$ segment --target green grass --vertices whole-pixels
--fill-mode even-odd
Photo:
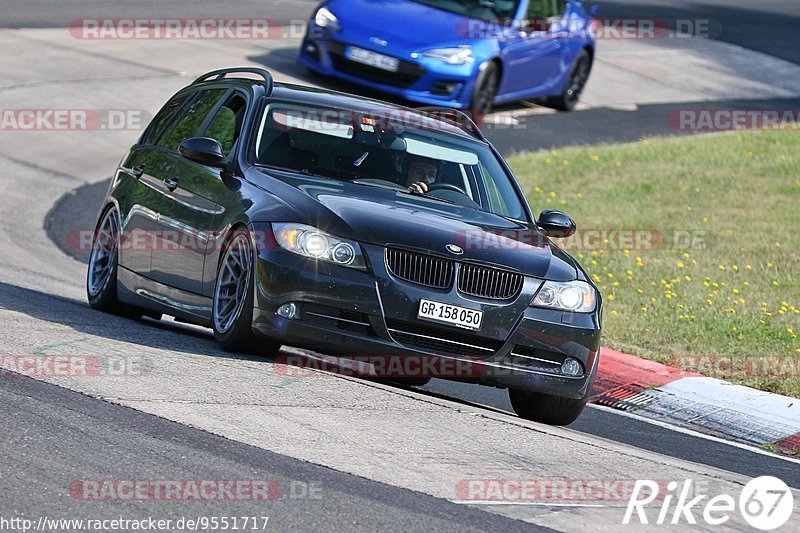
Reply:
[[[569,249],[596,280],[604,296],[604,346],[766,390],[800,397],[800,162],[800,131],[765,131],[645,140],[632,144],[598,146],[515,154],[508,160],[524,189],[534,212],[553,207],[571,214],[580,229],[650,230],[664,238],[663,244],[643,249],[615,249],[609,244]]]

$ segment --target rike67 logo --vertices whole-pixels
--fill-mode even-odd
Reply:
[[[628,503],[622,523],[627,525],[632,523],[665,525],[689,524],[695,525],[701,517],[706,524],[714,526],[725,524],[735,516],[738,503],[738,512],[751,527],[764,531],[773,530],[786,524],[793,512],[794,507],[792,491],[782,480],[771,476],[763,476],[753,479],[744,486],[737,499],[728,494],[720,494],[712,497],[702,494],[698,495],[692,486],[692,480],[686,479],[681,486],[676,480],[666,484],[666,494],[659,494],[663,484],[650,480],[637,480]],[[659,499],[660,505],[649,507],[650,515],[644,507]]]

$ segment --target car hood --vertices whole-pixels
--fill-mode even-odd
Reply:
[[[455,41],[463,41],[468,19],[462,16],[406,0],[331,0],[325,5],[339,20],[341,28],[338,37],[347,42],[396,55],[416,49],[428,48],[439,43],[447,43]],[[382,46],[369,39],[373,37],[387,42]]]
[[[570,256],[555,246],[534,225],[528,225],[486,212],[406,194],[387,188],[363,185],[261,169],[265,173],[276,179],[268,189],[306,218],[298,221],[314,226],[339,236],[381,246],[392,245],[451,258],[509,267],[534,277],[563,281],[577,279],[577,266]],[[464,250],[463,255],[455,255],[447,251],[447,244],[455,244]]]

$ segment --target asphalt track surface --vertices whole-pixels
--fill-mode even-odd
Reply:
[[[709,20],[712,38],[741,46],[800,64],[800,46],[798,46],[798,27],[800,27],[800,9],[796,0],[656,0],[649,1],[635,0],[611,0],[595,2],[600,6],[599,17],[629,18],[652,18],[666,21],[674,29],[676,21],[681,20],[702,21]]]
[[[149,502],[124,505],[95,502],[91,508],[68,497],[64,490],[73,479],[98,477],[137,478],[155,477],[234,479],[269,477],[288,487],[314,482],[325,486],[324,500],[279,500],[266,507],[269,516],[284,529],[351,530],[516,530],[533,526],[407,490],[375,482],[256,448],[51,385],[5,373],[0,380],[0,431],[4,436],[0,450],[5,458],[0,467],[2,515],[17,514],[79,517],[90,512],[93,518],[114,517],[127,510],[136,516],[155,515],[164,518],[192,515],[260,515],[266,508],[244,502],[215,504]],[[800,469],[797,464],[590,407],[571,429],[680,459],[753,477],[764,474],[777,475],[792,487],[800,488]],[[4,281],[0,287],[0,309],[11,310],[28,317],[68,326],[82,332],[169,350],[185,346],[202,357],[229,359],[215,345],[209,334],[166,323],[110,319],[89,309],[85,302],[62,298]],[[493,131],[495,141],[504,150],[634,139],[663,132],[664,127],[642,118],[648,111],[647,106],[636,113],[589,109],[596,116],[587,129],[585,118],[537,117],[537,121],[561,121],[531,137],[528,145],[513,144],[518,137],[504,139],[502,130]],[[80,17],[115,17],[138,16],[149,10],[161,16],[187,16],[182,3],[140,2],[38,2],[5,1],[3,8],[4,27],[52,27]],[[47,218],[48,233],[58,242],[58,228],[90,228],[105,184],[94,184],[78,190],[60,201]],[[433,397],[442,397],[490,411],[509,411],[505,391],[434,380],[423,392]],[[235,5],[193,1],[191,16],[263,16],[263,2],[239,2]],[[267,17],[284,18],[304,16],[317,2],[274,3]],[[613,8],[647,12],[650,17],[668,16],[634,3],[617,2]],[[730,9],[735,19],[756,27],[752,12]],[[627,118],[629,127],[618,127],[612,135],[603,125],[612,120],[616,124]],[[678,13],[679,6],[664,4],[665,13]],[[797,100],[785,101],[781,107],[798,107]],[[653,106],[654,117],[663,118],[664,111]],[[773,37],[781,34],[782,22],[774,26]],[[574,120],[571,128],[564,127],[563,120]],[[554,130],[570,132],[554,138]],[[59,261],[56,251],[51,258],[39,259]],[[771,22],[782,17],[767,14]]]
[[[274,529],[303,531],[368,531],[393,530],[450,532],[455,531],[548,531],[540,527],[414,492],[385,485],[246,445],[127,408],[99,401],[69,390],[18,375],[6,375],[0,378],[0,403],[3,407],[0,430],[4,436],[0,476],[4,495],[0,515],[46,516],[50,518],[73,518],[112,519],[122,516],[174,520],[204,516],[251,517],[269,517]],[[202,501],[86,501],[66,491],[76,480],[93,479],[143,480],[165,478],[187,480],[268,480],[272,488],[266,500]]]
[[[797,45],[800,14],[796,0],[657,0],[645,2],[640,0],[612,0],[584,3],[599,5],[597,16],[603,18],[651,18],[664,20],[673,28],[676,20],[713,20],[713,38],[739,45],[800,64],[800,49]],[[134,2],[123,0],[82,0],[71,2],[60,0],[4,0],[0,27],[13,28],[31,28],[64,27],[78,18],[139,17],[266,17],[280,19],[305,19],[319,2],[315,0],[294,0],[290,2],[275,0],[241,0],[234,2],[220,2],[212,0],[171,1],[145,0]]]

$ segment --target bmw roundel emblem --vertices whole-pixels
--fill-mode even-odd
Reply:
[[[456,255],[462,255],[464,252],[462,248],[456,245],[451,243],[446,245],[446,249],[450,252]]]

